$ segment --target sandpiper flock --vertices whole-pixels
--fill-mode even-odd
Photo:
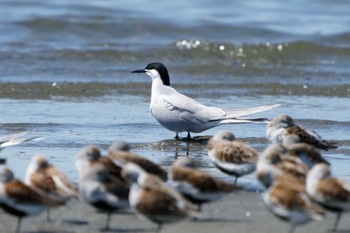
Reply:
[[[131,152],[130,147],[126,142],[119,141],[111,144],[104,156],[96,145],[85,145],[75,157],[75,165],[80,180],[72,182],[43,155],[35,155],[29,164],[23,181],[19,180],[6,164],[0,166],[0,207],[7,213],[17,218],[17,225],[14,231],[21,232],[21,218],[46,212],[48,222],[51,218],[50,213],[54,214],[55,209],[79,199],[106,215],[106,221],[100,224],[105,230],[109,231],[113,214],[124,211],[130,211],[140,218],[155,224],[154,232],[161,232],[164,225],[184,220],[195,221],[201,218],[205,211],[201,207],[207,203],[217,201],[229,194],[244,190],[244,183],[239,182],[239,177],[256,172],[256,178],[264,188],[260,196],[268,211],[291,226],[285,231],[291,233],[300,226],[314,220],[322,220],[328,213],[333,213],[337,216],[331,231],[337,231],[342,215],[350,209],[350,184],[331,175],[332,166],[322,155],[322,150],[337,149],[337,143],[325,140],[315,132],[296,124],[289,115],[278,115],[267,124],[267,138],[269,143],[263,151],[259,152],[238,138],[231,132],[224,130],[217,132],[207,143],[208,159],[227,179],[217,178],[194,165],[195,156],[179,156],[169,168],[165,168],[145,157]],[[14,141],[13,137],[8,137],[8,142],[3,138],[2,146],[14,145],[21,140]]]

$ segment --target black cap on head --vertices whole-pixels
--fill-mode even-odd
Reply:
[[[149,64],[148,64],[145,69],[148,70],[153,69],[157,70],[160,75],[161,79],[162,79],[163,85],[170,86],[170,80],[168,72],[166,66],[159,62],[154,62]]]
[[[162,63],[158,62],[154,62],[149,64],[144,68],[144,69],[132,71],[132,73],[144,73],[148,71],[146,70],[153,70],[151,69],[157,70],[163,83],[163,85],[170,86],[170,80],[168,72],[166,68]]]

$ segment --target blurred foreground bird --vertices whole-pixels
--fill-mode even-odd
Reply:
[[[79,192],[85,201],[99,210],[107,213],[107,219],[105,225],[105,230],[108,230],[110,226],[111,214],[116,211],[128,208],[129,206],[128,200],[129,188],[128,184],[121,178],[121,167],[117,166],[109,157],[101,156],[101,154],[97,147],[93,145],[88,145],[81,150],[76,157],[76,163],[75,161],[76,168],[79,174]]]
[[[266,188],[270,187],[273,181],[275,176],[283,174],[291,175],[297,179],[302,183],[305,184],[307,175],[309,168],[299,157],[290,155],[289,156],[287,148],[281,144],[275,143],[270,145],[264,150],[262,154],[259,158],[257,165],[256,174],[258,179]]]
[[[78,193],[74,186],[64,174],[59,170],[55,167],[49,163],[46,157],[42,155],[35,155],[32,159],[27,169],[25,179],[25,183],[43,194],[55,200],[62,202],[66,202],[71,199],[80,197]],[[49,207],[47,210],[47,221],[50,221]]]
[[[56,207],[65,203],[53,200],[48,197],[43,195],[21,181],[14,178],[12,171],[8,168],[4,166],[0,166],[0,207],[8,213],[18,217],[16,232],[20,232],[21,226],[21,222],[22,218],[28,216],[38,214],[48,208]]]
[[[129,162],[134,163],[141,167],[144,170],[149,173],[159,176],[162,180],[166,181],[167,179],[167,173],[162,167],[142,156],[134,154],[129,151],[130,149],[129,145],[125,142],[121,141],[117,141],[110,145],[110,146],[108,150],[108,157],[112,159],[115,163],[122,167],[127,163]]]
[[[155,233],[159,233],[161,231],[163,224],[171,223],[180,221],[190,217],[198,217],[198,213],[194,211],[188,202],[175,190],[168,186],[158,177],[146,172],[136,164],[128,163],[123,168],[122,174],[124,178],[132,184],[129,196],[130,205],[138,217],[156,223],[158,226]]]
[[[10,146],[14,146],[22,143],[28,141],[44,139],[41,137],[24,137],[30,132],[26,131],[22,131],[24,132],[21,132],[13,134],[0,137],[0,151],[5,148]]]
[[[271,120],[267,127],[267,138],[273,143],[283,143],[286,137],[291,135],[298,138],[296,139],[302,143],[306,143],[318,148],[325,150],[337,148],[336,143],[325,140],[319,135],[316,132],[306,129],[299,125],[294,123],[293,119],[289,116],[284,114],[285,115],[279,115]]]
[[[268,207],[269,211],[282,220],[287,221],[291,224],[291,229],[290,227],[289,233],[293,233],[298,225],[301,225],[307,223],[312,220],[322,220],[324,216],[323,209],[314,202],[311,199],[307,194],[304,184],[299,181],[299,180],[288,174],[280,174],[273,178],[274,179],[271,186],[267,189],[263,195],[263,199],[266,206]]]
[[[198,211],[200,211],[203,203],[219,200],[224,196],[232,192],[236,189],[235,185],[225,182],[204,172],[190,167],[194,164],[193,163],[190,158],[183,156],[182,157],[178,157],[172,166],[169,172],[169,184],[173,187],[185,196],[185,197],[198,206]]]
[[[306,186],[308,194],[317,202],[321,205],[328,210],[335,212],[337,215],[332,231],[336,231],[343,212],[350,211],[350,184],[345,182],[342,180],[335,177],[331,176],[330,167],[329,165],[320,163],[314,166],[310,171],[307,177],[307,184]]]

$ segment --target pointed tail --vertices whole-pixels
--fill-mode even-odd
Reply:
[[[241,109],[223,110],[225,111],[227,115],[226,115],[225,119],[230,119],[239,118],[250,115],[262,112],[276,108],[280,106],[280,104],[275,104],[273,105],[268,105],[256,107],[245,109]],[[255,120],[253,119],[252,119],[253,121]]]
[[[269,123],[270,121],[266,118],[240,118],[242,117],[257,113],[263,112],[280,106],[280,104],[275,104],[273,105],[268,105],[256,107],[245,109],[229,110],[225,110],[226,114],[227,115],[223,118],[215,120],[220,122],[220,124],[234,124],[255,123]]]
[[[270,121],[266,118],[259,118],[243,119],[237,118],[234,118],[230,119],[225,119],[220,121],[220,124],[236,124],[253,123],[269,123]]]

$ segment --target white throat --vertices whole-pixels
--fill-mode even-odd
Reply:
[[[161,79],[160,75],[158,71],[154,69],[150,69],[152,70],[147,70],[146,73],[148,75],[152,78],[152,82],[153,81],[158,79],[161,80]]]
[[[152,113],[152,107],[157,105],[158,99],[162,92],[162,88],[164,88],[165,87],[158,72],[155,70],[149,70],[146,72],[152,79],[152,85],[151,96],[150,109]]]

